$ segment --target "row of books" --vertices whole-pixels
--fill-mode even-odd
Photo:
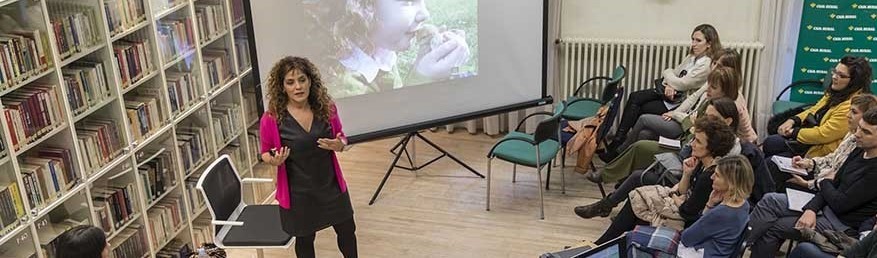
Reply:
[[[26,87],[2,96],[2,101],[5,108],[4,113],[9,123],[6,125],[10,132],[13,148],[17,150],[23,146],[34,141],[64,123],[60,87],[51,84],[33,83]]]
[[[250,53],[249,42],[247,38],[235,38],[234,43],[238,59],[238,66],[241,71],[245,70],[251,66],[251,62]]]
[[[257,127],[256,129],[248,129],[247,136],[249,144],[249,152],[252,157],[256,157],[254,158],[256,159],[250,162],[256,163],[261,159],[260,146],[259,147],[260,140],[259,135]]]
[[[246,119],[248,124],[245,126],[250,127],[252,122],[259,119],[260,117],[258,110],[258,103],[257,96],[253,88],[242,88],[243,94],[243,106]]]
[[[150,44],[148,39],[131,39],[133,40],[124,39],[113,43],[113,58],[120,72],[121,84],[123,89],[127,88],[142,79],[155,70],[154,64],[152,57]]]
[[[189,174],[200,165],[207,161],[209,150],[209,148],[206,128],[190,126],[177,126],[177,146],[181,155],[181,160],[185,174]]]
[[[144,191],[146,194],[146,203],[151,204],[156,201],[158,197],[165,193],[177,183],[174,164],[172,156],[169,151],[165,151],[138,168],[138,173],[141,178],[144,185]]]
[[[138,224],[134,224],[125,229],[114,238],[109,241],[111,249],[111,257],[116,258],[136,258],[143,257],[149,250],[145,228]]]
[[[172,60],[195,47],[195,39],[190,19],[186,18],[167,18],[158,22],[157,26],[158,36],[158,44],[164,58],[164,60]]]
[[[95,8],[71,2],[61,2],[53,1],[47,3],[51,26],[51,30],[55,37],[56,45],[60,58],[64,59],[77,53],[82,52],[100,43],[101,41],[98,24],[95,18],[97,17]]]
[[[215,139],[217,143],[225,143],[235,136],[238,135],[245,123],[241,114],[241,109],[240,105],[233,103],[223,103],[219,104],[216,104],[211,107],[211,112]]]
[[[90,175],[97,170],[113,160],[122,153],[122,148],[128,144],[123,142],[122,131],[116,121],[98,118],[90,118],[82,122],[76,124],[76,133],[79,144],[79,151],[83,156],[83,163],[86,174]]]
[[[43,147],[37,151],[34,155],[23,157],[19,165],[21,170],[23,180],[24,188],[30,207],[41,209],[67,192],[77,184],[79,177],[74,168],[74,160],[72,154],[68,149],[49,147]]]
[[[94,209],[98,219],[97,224],[108,236],[119,230],[121,230],[123,226],[135,217],[138,211],[134,205],[136,202],[135,196],[136,190],[133,183],[117,186],[113,185],[108,185],[104,187],[96,187],[92,189],[92,198],[94,202]]]
[[[200,176],[195,176],[185,179],[185,193],[188,197],[190,201],[189,211],[193,214],[190,215],[196,216],[201,215],[195,213],[201,211],[206,205],[205,199],[200,191],[196,189],[197,183]]]
[[[182,227],[185,221],[184,216],[185,212],[185,206],[183,201],[180,197],[165,198],[148,211],[148,216],[153,240],[152,245],[156,249],[160,248],[162,244],[166,243],[171,239],[175,237],[175,233]]]
[[[41,34],[40,30],[28,30],[20,28],[7,30],[0,30],[0,90],[17,86],[20,83],[49,69],[49,55],[47,36]],[[12,23],[8,26],[15,28]]]
[[[192,251],[188,243],[175,239],[169,243],[158,252],[156,254],[156,258],[189,258]]]
[[[199,97],[198,94],[199,82],[196,76],[193,76],[191,72],[182,72],[168,71],[166,74],[166,82],[170,104],[171,113],[175,115],[182,112],[195,103]]]
[[[20,189],[17,182],[12,182],[7,185],[0,187],[0,236],[4,236],[19,225],[21,217],[25,215],[25,211],[23,201],[20,194]]]
[[[211,226],[211,222],[209,218],[198,218],[192,222],[193,226],[192,229],[194,238],[194,242],[193,242],[195,246],[200,246],[206,243],[213,243],[213,241],[215,234],[213,234],[213,227]]]
[[[226,31],[228,27],[226,20],[226,16],[220,1],[214,0],[200,0],[195,7],[195,11],[196,19],[201,37],[202,44],[210,40],[218,37]]]
[[[112,95],[106,80],[106,75],[103,68],[103,64],[97,62],[77,61],[77,62],[63,69],[62,70],[63,79],[71,109],[75,115],[81,114],[89,108],[94,106],[108,98]]]
[[[128,29],[133,27],[146,20],[144,0],[104,0],[104,7],[106,15],[106,20],[111,36],[113,36],[123,32]]]
[[[147,96],[138,95],[128,98],[127,96],[124,102],[127,116],[132,134],[135,141],[139,142],[158,129],[165,120],[162,115],[159,106],[160,101],[159,96]]]
[[[209,83],[210,87],[215,87],[219,86],[228,80],[232,75],[233,68],[227,51],[223,49],[217,49],[211,48],[202,50],[202,56],[205,70],[204,71]]]
[[[243,0],[232,0],[232,20],[234,24],[241,22],[245,19],[244,9],[244,5]]]
[[[233,143],[219,151],[219,155],[229,155],[230,158],[235,167],[240,168],[244,167],[246,164],[244,161],[246,160],[244,150],[238,143]],[[241,172],[243,171],[238,171]]]

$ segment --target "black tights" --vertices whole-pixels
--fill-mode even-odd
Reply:
[[[347,221],[333,226],[337,236],[337,244],[344,258],[357,258],[357,242],[355,234],[356,227],[353,217]],[[296,257],[301,258],[307,258],[316,257],[314,245],[316,233],[309,236],[304,236],[296,237],[295,244],[295,249]]]
[[[607,242],[620,236],[624,233],[633,230],[636,225],[649,225],[649,223],[636,217],[632,209],[630,202],[628,201],[622,208],[609,227],[595,243],[595,244],[599,245]]]

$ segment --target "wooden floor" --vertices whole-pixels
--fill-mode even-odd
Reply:
[[[518,183],[512,183],[512,165],[494,159],[491,211],[485,211],[486,179],[479,178],[450,159],[444,158],[416,173],[398,169],[394,170],[376,203],[369,207],[368,202],[393,158],[388,149],[399,140],[395,138],[356,145],[339,156],[349,187],[355,211],[359,253],[363,257],[536,257],[545,252],[555,251],[584,240],[595,240],[611,222],[606,218],[583,220],[571,212],[574,206],[596,201],[600,194],[596,186],[568,167],[565,172],[567,183],[566,194],[561,194],[561,178],[558,167],[552,169],[551,190],[545,192],[545,220],[539,220],[539,191],[535,169],[518,167]],[[462,131],[450,134],[441,131],[424,135],[483,174],[487,172],[486,153],[498,139],[485,135],[471,135]],[[316,243],[317,257],[341,257],[336,245],[334,232],[330,229],[318,232]],[[425,162],[438,154],[419,140],[416,144],[417,160]],[[289,250],[266,250],[266,257],[296,257],[291,247]],[[229,250],[229,257],[255,257],[255,250]]]

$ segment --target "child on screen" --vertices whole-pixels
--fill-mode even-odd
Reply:
[[[314,0],[304,0],[306,9],[317,21],[320,26],[317,30],[327,30],[330,38],[329,57],[327,62],[335,64],[326,69],[330,81],[329,94],[336,98],[340,98],[396,89],[404,86],[451,78],[454,72],[470,58],[470,51],[465,39],[465,32],[461,30],[446,30],[424,23],[431,17],[424,0],[344,0],[336,1]],[[413,49],[418,49],[416,58],[411,64],[400,61],[399,53]],[[409,75],[403,78],[403,71]]]

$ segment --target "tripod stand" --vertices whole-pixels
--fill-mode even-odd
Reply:
[[[394,168],[398,168],[410,171],[416,171],[421,169],[446,156],[464,167],[474,174],[482,178],[486,178],[468,165],[434,143],[427,139],[418,132],[410,132],[391,148],[390,152],[395,154],[393,161],[387,171],[381,182],[370,201],[368,205],[372,205],[381,191]],[[442,153],[441,155],[421,165],[416,166],[408,150],[408,143],[415,137],[419,138],[436,150]],[[409,167],[396,165],[404,152],[410,166]]]

